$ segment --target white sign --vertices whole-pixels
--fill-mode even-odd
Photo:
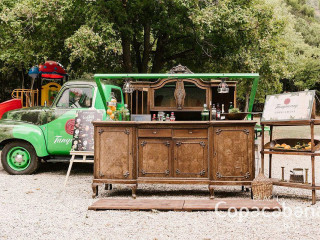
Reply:
[[[315,90],[310,91],[295,92],[273,95],[268,95],[266,99],[263,114],[260,122],[271,121],[279,121],[310,120],[311,118],[315,96]]]

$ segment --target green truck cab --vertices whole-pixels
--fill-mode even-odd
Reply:
[[[66,156],[70,153],[72,141],[74,124],[74,119],[78,111],[92,109],[103,110],[103,119],[106,119],[105,104],[96,83],[89,80],[79,80],[77,81],[70,81],[63,85],[53,103],[50,107],[37,107],[20,109],[7,112],[0,121],[0,149],[2,149],[1,160],[3,168],[10,174],[18,175],[34,173],[39,166],[41,159],[46,159],[56,156]],[[102,91],[107,98],[113,92],[118,101],[117,108],[122,108],[124,101],[122,91],[120,87],[106,84],[101,82]]]

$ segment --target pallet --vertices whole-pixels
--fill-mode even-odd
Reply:
[[[213,211],[218,210],[223,211],[234,210],[244,210],[255,211],[259,210],[272,211],[282,211],[282,206],[275,200],[265,200],[231,199],[198,200],[179,200],[157,199],[100,199],[87,208],[90,210],[127,210],[136,211],[145,210],[178,211]]]

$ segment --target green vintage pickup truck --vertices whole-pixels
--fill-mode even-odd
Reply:
[[[46,159],[57,156],[68,156],[71,148],[73,134],[74,120],[77,111],[92,109],[99,109],[104,110],[104,119],[106,118],[105,107],[96,83],[92,80],[81,80],[77,81],[68,81],[61,89],[51,107],[41,107],[27,108],[6,112],[0,122],[0,148],[2,149],[1,160],[3,168],[10,174],[20,175],[25,174],[31,174],[35,172],[39,166],[41,159]],[[102,88],[107,99],[111,92],[113,92],[118,101],[117,108],[123,107],[123,95],[120,87],[106,84],[102,81]]]

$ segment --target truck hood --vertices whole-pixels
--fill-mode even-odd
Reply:
[[[6,121],[10,120],[15,121],[20,121],[37,125],[41,125],[46,124],[56,119],[56,117],[55,113],[51,108],[45,107],[33,107],[31,108],[26,108],[14,110],[8,112],[4,114],[1,120],[6,120]]]

